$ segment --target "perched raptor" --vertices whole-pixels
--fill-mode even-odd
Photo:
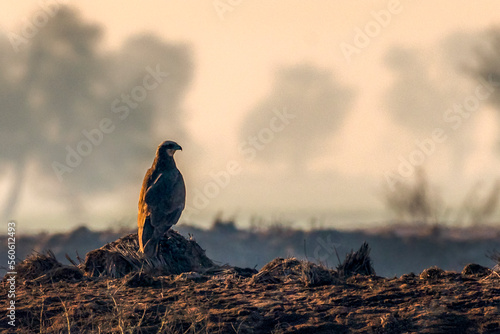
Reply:
[[[185,185],[182,175],[176,166],[173,156],[176,150],[182,150],[181,146],[172,141],[165,141],[158,146],[155,158],[152,165],[148,170],[144,178],[138,204],[138,234],[140,251],[150,257],[156,255],[161,237],[166,233],[171,226],[177,223],[185,206]]]

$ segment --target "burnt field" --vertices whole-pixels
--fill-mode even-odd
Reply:
[[[335,267],[291,257],[273,259],[259,270],[217,264],[209,258],[195,240],[185,238],[171,230],[163,242],[159,259],[149,260],[137,255],[137,235],[130,234],[91,252],[69,265],[60,262],[52,252],[33,254],[17,265],[16,290],[16,332],[7,324],[9,319],[4,312],[0,324],[3,333],[289,333],[500,333],[500,277],[499,272],[480,265],[467,265],[459,271],[444,270],[435,266],[416,273],[410,273],[391,278],[378,277],[376,261],[372,260],[369,245],[363,244],[358,250],[347,253]],[[1,299],[6,302],[9,283],[6,276],[2,282]]]
[[[260,281],[234,275],[210,277],[191,275],[165,276],[140,280],[138,285],[130,275],[122,279],[99,278],[84,278],[42,283],[35,281],[19,282],[16,313],[19,333],[90,333],[315,333],[500,333],[500,277],[479,277],[453,272],[442,272],[435,277],[423,275],[404,275],[399,278],[387,279],[374,276],[353,276],[345,281],[316,286],[307,286],[306,281],[289,277],[284,272],[271,279]],[[3,334],[11,332],[5,325],[7,320],[4,313],[2,317]],[[7,299],[2,291],[2,301]]]

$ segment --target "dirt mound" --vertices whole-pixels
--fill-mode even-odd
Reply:
[[[132,288],[141,287],[149,287],[156,286],[158,282],[157,280],[156,280],[150,275],[146,273],[142,272],[137,272],[133,273],[134,272],[127,274],[124,278],[125,286]]]
[[[162,275],[176,275],[185,272],[203,272],[209,269],[217,266],[205,255],[205,251],[193,240],[187,240],[177,232],[173,230],[169,230],[160,242],[160,248],[158,256],[153,259],[145,257],[139,250],[137,234],[130,234],[115,241],[107,244],[100,248],[87,253],[85,260],[81,267],[86,274],[93,277],[102,276],[108,276],[117,278],[123,277],[132,272],[145,271],[155,276]]]
[[[238,278],[236,279],[245,278],[250,278],[259,271],[251,268],[243,268],[230,266],[229,264],[224,264],[226,265],[211,268],[207,270],[204,274],[209,276],[213,279],[219,280],[223,280],[227,278]]]
[[[300,261],[295,258],[289,258],[285,259],[281,258],[277,258],[267,264],[256,274],[250,279],[250,284],[275,284],[285,282],[300,282],[307,286],[318,286],[328,284],[340,283],[336,272],[320,265],[305,261]]]
[[[45,254],[41,253],[34,253],[30,255],[16,266],[17,277],[22,279],[26,282],[35,281],[42,284],[51,283],[62,281],[69,282],[82,280],[84,276],[81,270],[80,271],[77,267],[64,265],[58,261],[53,253],[49,250]],[[5,280],[8,277],[4,277]]]
[[[56,258],[54,254],[49,249],[45,254],[39,253],[34,253],[30,255],[23,261],[16,265],[17,277],[27,280],[32,280],[37,278],[47,273],[52,270],[63,266]]]
[[[444,276],[445,271],[442,269],[435,266],[434,267],[428,268],[422,271],[422,272],[419,277],[424,280],[435,280],[440,278]]]
[[[466,265],[462,271],[462,275],[471,276],[482,277],[491,274],[492,270],[486,267],[482,266],[478,264],[471,263],[471,264]]]
[[[129,234],[98,249],[88,252],[83,262],[78,265],[69,259],[75,266],[67,266],[60,263],[56,258],[53,252],[49,251],[44,254],[40,253],[33,253],[16,266],[18,277],[28,280],[36,280],[40,282],[53,282],[82,280],[84,276],[93,277],[106,277],[119,278],[126,277],[125,283],[130,287],[145,286],[151,286],[155,284],[154,277],[170,275],[177,275],[189,272],[203,274],[204,278],[208,279],[214,276],[240,278],[247,278],[258,272],[254,269],[233,267],[228,265],[220,266],[216,265],[205,255],[205,251],[193,240],[188,240],[175,231],[169,230],[161,241],[158,256],[152,259],[144,256],[139,250],[137,234]]]

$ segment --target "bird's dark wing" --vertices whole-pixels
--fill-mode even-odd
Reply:
[[[167,215],[173,211],[183,209],[185,204],[185,186],[183,178],[179,171],[176,169],[172,171],[161,173],[146,191],[144,201],[150,208],[151,212],[161,213],[163,215]]]

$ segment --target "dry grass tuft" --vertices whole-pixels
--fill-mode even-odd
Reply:
[[[62,265],[55,257],[54,253],[49,250],[44,254],[36,252],[30,255],[16,266],[17,276],[22,279],[29,280],[35,279],[47,273],[51,270],[57,268],[62,267]]]
[[[495,267],[500,269],[500,252],[496,251],[494,251],[487,255],[490,259],[496,263]],[[500,271],[499,269],[498,271]]]
[[[351,253],[347,254],[345,259],[341,265],[337,266],[338,276],[345,279],[354,275],[358,274],[367,276],[376,274],[374,269],[372,265],[372,261],[369,255],[370,251],[369,245],[365,241],[357,252],[351,251]]]
[[[302,262],[302,272],[301,280],[304,285],[308,287],[318,286],[336,283],[339,283],[336,272],[325,267],[321,265],[319,265],[309,262]]]
[[[301,269],[302,265],[300,261],[295,258],[289,258],[285,259],[281,258],[276,258],[270,262],[265,265],[260,271],[251,278],[250,284],[276,284],[284,281],[288,279],[293,279],[298,280],[301,275]]]

